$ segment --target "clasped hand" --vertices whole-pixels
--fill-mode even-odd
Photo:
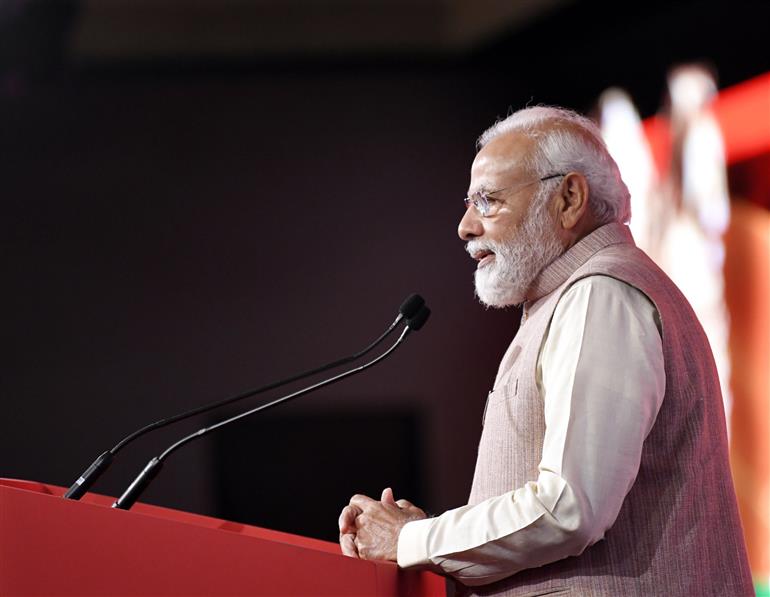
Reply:
[[[386,488],[382,493],[381,500],[378,501],[364,495],[356,495],[351,498],[349,505],[344,508],[339,518],[340,543],[342,554],[356,558],[389,560],[396,561],[398,538],[401,529],[407,522],[427,518],[426,513],[407,500],[402,499],[395,501],[391,488]]]

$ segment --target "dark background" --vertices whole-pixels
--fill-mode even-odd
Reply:
[[[390,46],[268,51],[120,54],[77,48],[89,2],[17,1],[0,4],[0,180],[2,191],[2,340],[0,475],[68,486],[98,454],[145,423],[334,359],[363,347],[391,322],[402,299],[414,290],[426,296],[434,315],[427,326],[377,369],[200,441],[173,455],[143,499],[149,502],[334,540],[337,514],[353,491],[378,495],[385,485],[434,513],[464,503],[470,485],[484,401],[500,357],[517,326],[518,311],[487,312],[472,298],[472,264],[455,234],[477,135],[497,118],[528,103],[555,103],[590,112],[599,94],[610,85],[626,88],[646,117],[664,104],[665,72],[679,62],[706,61],[724,88],[770,70],[768,2],[561,2],[469,44],[448,48],[440,43],[413,48]],[[180,437],[220,417],[203,417],[154,434],[126,449],[94,489],[112,495],[119,494],[149,458]],[[414,19],[408,3],[395,4],[406,24]],[[184,23],[184,4],[168,2],[178,12],[166,17]]]

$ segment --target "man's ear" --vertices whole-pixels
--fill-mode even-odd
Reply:
[[[564,176],[562,183],[559,188],[556,204],[558,220],[563,230],[572,230],[578,225],[588,211],[589,191],[588,182],[583,174],[576,172],[570,172]]]

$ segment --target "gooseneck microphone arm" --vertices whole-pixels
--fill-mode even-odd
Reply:
[[[407,325],[395,343],[383,353],[374,359],[364,364],[302,389],[204,428],[177,441],[158,456],[151,459],[145,468],[111,507],[128,510],[133,505],[161,469],[166,458],[184,445],[231,423],[278,405],[339,381],[369,368],[388,357],[403,341],[411,331],[419,330],[425,322],[430,314],[430,310],[424,305],[413,318],[407,321]]]
[[[409,320],[416,317],[424,307],[424,300],[419,294],[412,294],[401,304],[398,315],[392,324],[375,340],[364,349],[352,355],[260,387],[248,390],[234,396],[193,409],[152,423],[128,435],[112,448],[99,456],[81,475],[66,492],[63,497],[76,500],[81,498],[111,464],[115,454],[127,445],[143,435],[157,429],[165,427],[174,423],[233,403],[343,365],[354,361],[369,353],[391,334],[404,319]]]

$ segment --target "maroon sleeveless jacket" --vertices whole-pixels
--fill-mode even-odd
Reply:
[[[475,587],[467,594],[519,596],[542,595],[616,596],[651,595],[691,597],[716,596],[741,597],[754,594],[729,466],[724,411],[716,369],[707,339],[692,309],[676,286],[634,243],[626,226],[608,223],[581,240],[539,274],[527,298],[523,322],[500,365],[493,392],[489,396],[470,501],[471,505],[517,488],[537,479],[545,429],[543,403],[537,388],[536,369],[539,353],[558,301],[572,283],[589,275],[611,276],[642,291],[656,307],[660,317],[666,381],[665,397],[653,427],[643,445],[639,473],[612,527],[599,542],[587,548],[582,554],[519,573],[490,585]],[[515,397],[507,390],[515,384]]]

